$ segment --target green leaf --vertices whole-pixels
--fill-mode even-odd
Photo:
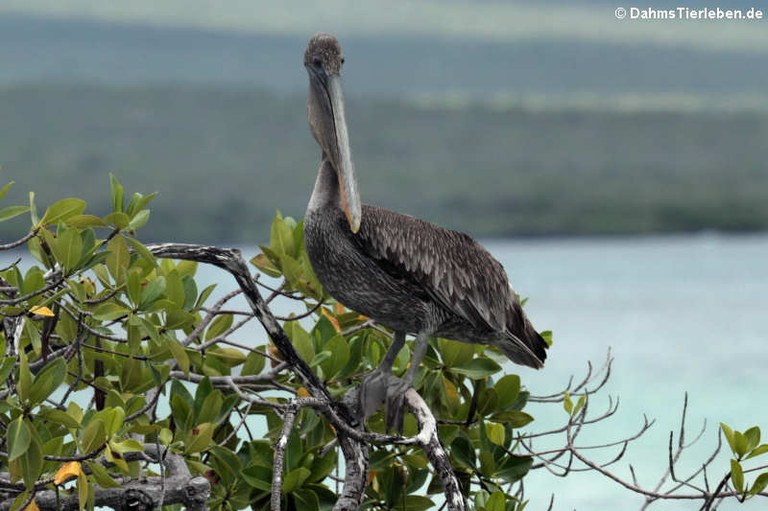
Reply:
[[[758,494],[765,490],[768,485],[768,472],[764,472],[756,478],[756,479],[749,491],[750,495],[753,496]]]
[[[89,422],[81,434],[81,449],[83,454],[89,453],[101,447],[106,442],[106,431],[104,421],[98,417]]]
[[[746,447],[745,451],[747,452],[751,451],[758,446],[760,442],[761,434],[760,428],[756,426],[750,428],[744,432],[744,436],[746,443]]]
[[[166,288],[165,293],[167,298],[175,304],[179,309],[183,309],[186,302],[186,295],[181,274],[176,270],[172,270],[165,275],[166,281]]]
[[[158,439],[160,443],[166,446],[170,444],[173,440],[173,434],[171,430],[167,428],[162,428],[158,434]]]
[[[328,351],[333,355],[321,364],[325,377],[330,379],[336,376],[346,365],[350,356],[350,351],[346,340],[342,335],[337,334],[328,341],[324,347],[324,351]]]
[[[488,420],[504,424],[508,424],[515,428],[521,428],[533,421],[535,419],[530,415],[521,411],[503,411],[492,415]]]
[[[16,357],[3,357],[0,366],[0,382],[5,382],[16,364]],[[2,352],[6,351],[3,347]]]
[[[82,214],[86,207],[86,203],[84,200],[77,198],[65,198],[53,204],[47,209],[40,222],[41,225],[45,225],[56,224],[76,215]]]
[[[13,461],[25,454],[30,446],[31,440],[31,435],[30,428],[23,417],[19,416],[8,424],[6,440],[9,446],[8,461]]]
[[[569,393],[567,391],[564,395],[563,400],[563,407],[567,414],[572,415],[573,409],[573,403]]]
[[[142,273],[141,269],[137,267],[133,267],[128,271],[127,276],[126,289],[129,300],[135,307],[139,304],[141,299],[142,283]]]
[[[332,357],[332,353],[328,350],[324,350],[316,354],[308,363],[312,367],[316,367],[322,364],[326,361]]]
[[[124,236],[124,238],[131,246],[141,258],[148,262],[152,267],[156,267],[156,259],[152,253],[139,241],[129,236]]]
[[[187,436],[184,448],[185,454],[191,454],[203,451],[210,448],[214,430],[214,425],[210,423],[202,423],[190,430]]]
[[[520,378],[518,375],[510,374],[511,375],[506,375],[497,381],[493,387],[497,395],[497,407],[500,409],[504,409],[513,404],[517,398],[519,394],[521,386]]]
[[[743,433],[734,430],[733,434],[734,446],[735,451],[734,451],[738,458],[742,458],[746,454],[747,450],[747,441]]]
[[[12,483],[22,478],[27,488],[32,488],[37,481],[42,471],[44,463],[42,448],[42,444],[38,434],[32,425],[28,423],[28,428],[30,435],[30,440],[29,445],[25,453],[12,461],[8,462],[8,466]]]
[[[195,277],[198,267],[198,263],[195,261],[186,260],[182,260],[177,262],[176,269],[182,277]]]
[[[88,507],[89,491],[89,483],[87,477],[84,472],[81,471],[76,479],[78,480],[77,485],[79,501],[79,507],[80,511],[84,510]]]
[[[232,368],[237,366],[243,364],[246,359],[246,355],[238,349],[226,347],[215,347],[208,350],[208,355],[217,359],[227,367]]]
[[[146,196],[145,196],[140,193],[134,193],[126,209],[126,213],[132,216],[141,211],[152,201],[157,194],[157,192],[154,192]]]
[[[219,336],[228,330],[233,325],[233,314],[220,314],[212,321],[205,334],[205,340],[209,341]]]
[[[113,225],[114,227],[122,230],[127,228],[130,222],[128,215],[122,212],[114,212],[105,216],[103,220],[107,223]]]
[[[214,444],[209,451],[212,457],[211,463],[217,474],[221,479],[225,486],[234,483],[237,479],[238,474],[241,468],[241,462],[237,455],[228,449]]]
[[[3,222],[25,213],[31,209],[27,206],[8,206],[0,210],[0,222]]]
[[[121,407],[109,407],[93,415],[92,420],[101,419],[104,423],[104,428],[106,437],[110,437],[116,434],[123,425],[125,416],[125,410]]]
[[[461,465],[474,471],[476,467],[476,461],[475,450],[472,446],[471,442],[465,436],[457,436],[451,444],[451,453],[458,462]]]
[[[733,430],[727,425],[723,423],[720,423],[721,429],[733,453],[736,453],[734,434]]]
[[[486,423],[485,426],[487,438],[493,443],[500,446],[505,446],[505,431],[504,427],[500,424],[496,423]]]
[[[128,224],[126,228],[133,230],[139,229],[145,225],[149,219],[150,215],[150,209],[143,209],[137,213],[133,217]]]
[[[82,239],[79,232],[75,229],[65,229],[58,237],[55,244],[51,247],[56,258],[67,271],[71,271],[75,269],[82,256]]]
[[[251,375],[257,375],[261,373],[264,368],[266,364],[266,358],[262,355],[258,353],[254,352],[250,352],[247,356],[240,374],[244,376]],[[263,350],[263,347],[260,348]]]
[[[486,502],[485,511],[505,511],[506,499],[504,493],[497,491],[492,493]]]
[[[273,221],[271,229],[271,234],[270,238],[271,248],[279,254],[284,254],[294,258],[297,256],[297,252],[293,235],[293,229],[290,225],[289,219],[284,219],[277,215]]]
[[[38,417],[48,422],[61,425],[69,429],[75,429],[79,427],[80,423],[75,417],[68,412],[61,410],[52,408],[41,411]]]
[[[104,227],[108,226],[101,218],[95,215],[89,214],[79,214],[71,217],[66,220],[66,225],[77,228]]]
[[[160,276],[148,282],[142,291],[140,303],[140,308],[145,309],[159,299],[160,299],[165,291],[166,282],[165,277]]]
[[[761,445],[752,450],[745,458],[745,459],[749,459],[763,454],[768,453],[768,444],[761,444]],[[2,378],[0,378],[0,381],[2,381]]]
[[[173,330],[182,329],[188,326],[193,326],[195,319],[195,315],[184,310],[176,309],[168,312],[166,316],[166,328],[169,330]]]
[[[110,441],[109,445],[113,452],[121,454],[132,452],[140,452],[144,450],[144,445],[135,439],[126,439],[121,441]]]
[[[124,283],[127,275],[127,271],[130,261],[130,255],[125,240],[122,236],[117,235],[108,242],[107,247],[109,254],[106,260],[106,265],[115,282],[119,285]]]
[[[23,402],[27,402],[29,398],[31,387],[33,382],[33,378],[28,366],[27,358],[23,351],[19,355],[19,370],[18,381],[16,387],[19,399]]]
[[[471,361],[474,356],[475,348],[472,344],[439,338],[437,342],[443,362],[449,368],[463,366]]]
[[[189,375],[190,365],[190,359],[183,345],[175,339],[169,338],[167,340],[167,345],[172,355],[185,375]]]
[[[533,458],[529,456],[506,456],[500,464],[496,472],[496,476],[510,483],[514,483],[521,479],[527,474],[531,467],[533,462]]]
[[[579,398],[574,408],[573,413],[574,416],[578,414],[582,409],[584,406],[586,402],[586,394],[582,394]]]
[[[40,354],[42,349],[42,342],[41,338],[40,331],[34,324],[31,320],[24,323],[23,331],[28,338],[31,345],[35,354]]]
[[[276,278],[281,276],[282,274],[279,270],[264,253],[260,253],[252,258],[250,261],[254,266],[264,273],[271,277]]]
[[[287,473],[284,478],[283,483],[283,492],[287,494],[301,487],[308,477],[309,477],[311,472],[307,469],[303,467],[300,467]]]
[[[205,422],[216,423],[223,407],[223,400],[221,392],[217,390],[212,390],[203,400],[199,407],[197,408],[195,417],[197,422]]]
[[[66,363],[63,358],[57,358],[44,367],[36,377],[30,388],[29,399],[29,406],[33,406],[41,402],[47,398],[63,383],[66,376]]]
[[[433,500],[427,497],[418,495],[407,495],[404,500],[404,506],[396,508],[406,511],[424,511],[431,508],[435,506]]]
[[[32,190],[29,193],[29,207],[31,219],[33,225],[39,225],[39,219],[37,209],[35,202],[35,194]]]
[[[296,503],[296,508],[305,511],[320,511],[320,501],[316,492],[309,489],[300,489],[292,493]]]
[[[129,314],[130,310],[114,302],[105,302],[98,305],[93,311],[93,317],[98,320],[107,321],[112,321],[123,317]]]
[[[734,489],[739,493],[743,493],[744,489],[744,481],[743,470],[740,463],[736,459],[731,459],[730,463],[731,467],[731,480],[734,486]]]
[[[247,484],[252,487],[267,492],[271,492],[272,470],[271,468],[264,467],[259,465],[253,464],[242,470],[240,474]]]
[[[5,197],[5,196],[11,187],[14,183],[14,181],[11,181],[4,185],[2,189],[0,189],[0,200]]]
[[[92,461],[86,461],[86,466],[89,467],[90,471],[93,475],[96,483],[104,488],[114,488],[122,486],[110,476],[107,470],[101,463]]]
[[[110,185],[112,201],[112,207],[113,211],[118,212],[123,211],[124,188],[113,174],[110,173]]]
[[[476,358],[459,367],[453,367],[448,370],[451,372],[464,375],[474,380],[482,379],[491,375],[501,370],[501,366],[493,360],[488,358]]]
[[[127,358],[122,360],[122,366],[120,375],[121,389],[124,391],[136,391],[147,383],[144,376],[144,372],[140,361],[133,358]]]
[[[480,463],[480,473],[484,476],[491,477],[495,474],[496,470],[496,462],[491,444],[487,446],[481,449],[478,456]]]
[[[305,362],[309,363],[315,356],[315,351],[310,336],[297,321],[285,322],[284,328],[298,354]]]

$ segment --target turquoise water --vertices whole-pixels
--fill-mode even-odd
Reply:
[[[552,329],[556,338],[544,371],[520,371],[532,394],[546,394],[557,391],[572,374],[583,375],[587,359],[601,363],[609,347],[615,360],[611,380],[594,404],[601,410],[608,394],[621,397],[618,414],[603,424],[588,440],[600,442],[618,439],[641,427],[643,414],[656,419],[655,426],[629,448],[623,459],[612,470],[631,482],[628,464],[633,463],[641,483],[651,490],[667,466],[668,431],[678,429],[684,394],[689,393],[688,438],[693,438],[707,419],[706,434],[685,460],[683,466],[697,466],[716,444],[717,424],[722,421],[742,430],[757,424],[768,436],[768,379],[766,375],[768,335],[768,236],[726,236],[706,235],[680,237],[496,242],[487,245],[506,267],[512,283],[522,295],[531,297],[526,308],[539,329]],[[577,474],[561,480],[540,470],[529,477],[527,490],[534,509],[546,509],[548,494],[556,493],[554,509],[638,509],[643,501],[616,484],[593,474]],[[532,410],[538,418],[535,428],[557,425],[564,415],[551,407]],[[743,505],[724,505],[718,509],[767,509],[766,498]],[[698,509],[697,504],[657,503],[651,509]],[[721,458],[710,473],[710,482],[727,472],[727,459]]]

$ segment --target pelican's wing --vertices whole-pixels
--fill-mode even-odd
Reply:
[[[509,286],[507,275],[500,263],[472,238],[465,234],[442,228],[422,220],[373,206],[364,205],[360,232],[353,237],[355,243],[383,270],[395,277],[409,280],[422,289],[440,305],[479,329],[506,332],[519,306],[518,301]]]

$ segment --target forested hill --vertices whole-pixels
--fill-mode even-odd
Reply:
[[[588,108],[531,108],[524,103],[493,107],[486,103],[450,104],[358,98],[348,100],[348,123],[363,199],[484,236],[627,233],[710,230],[755,230],[768,228],[768,173],[765,166],[765,142],[768,138],[768,113],[763,109],[720,110]],[[160,193],[152,205],[154,219],[143,233],[147,239],[176,241],[251,242],[264,240],[274,209],[296,216],[302,215],[314,181],[320,153],[306,126],[305,97],[300,93],[279,94],[250,88],[186,86],[17,86],[0,88],[0,178],[17,182],[5,202],[26,202],[27,190],[35,190],[40,204],[68,195],[88,197],[97,210],[107,212],[108,172],[114,172],[129,190]],[[24,230],[26,220],[18,219],[2,225],[2,241]]]
[[[391,34],[384,27],[368,35],[340,33],[347,58],[344,77],[352,90],[369,95],[424,95],[452,93],[481,97],[499,93],[523,96],[534,94],[680,94],[733,96],[745,94],[764,94],[768,87],[768,66],[764,66],[767,51],[758,51],[761,40],[744,37],[742,43],[714,47],[703,39],[700,44],[669,44],[653,38],[626,41],[602,37],[598,29],[588,40],[548,36],[544,26],[540,36],[513,40],[409,34]],[[3,13],[0,6],[0,84],[27,83],[99,83],[116,85],[158,83],[179,83],[216,86],[233,85],[299,92],[306,87],[301,60],[307,40],[316,28],[282,34],[129,23],[111,23],[73,18],[59,19]],[[605,5],[594,14],[609,29],[621,28],[613,17],[613,6]],[[673,34],[680,35],[696,25],[678,25]],[[213,10],[227,10],[227,2],[206,7]],[[355,11],[361,24],[372,18]],[[740,27],[742,33],[755,30],[754,25]],[[642,28],[650,25],[636,24],[624,28]],[[157,4],[162,11],[162,2],[141,2]],[[520,27],[504,31],[515,33]]]

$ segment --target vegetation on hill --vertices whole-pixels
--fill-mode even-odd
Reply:
[[[765,164],[765,142],[768,138],[768,114],[764,111],[708,112],[659,110],[644,112],[581,109],[535,110],[520,107],[494,108],[477,104],[458,106],[352,98],[347,105],[352,147],[364,200],[484,236],[642,233],[710,230],[747,231],[768,229],[768,174]],[[320,159],[306,124],[304,96],[227,88],[52,86],[19,86],[0,89],[0,163],[5,178],[18,182],[14,193],[34,188],[42,205],[62,195],[84,196],[97,211],[108,211],[110,205],[96,191],[111,170],[130,186],[159,191],[146,239],[198,241],[259,242],[258,226],[268,222],[278,208],[294,216],[302,216]]]

